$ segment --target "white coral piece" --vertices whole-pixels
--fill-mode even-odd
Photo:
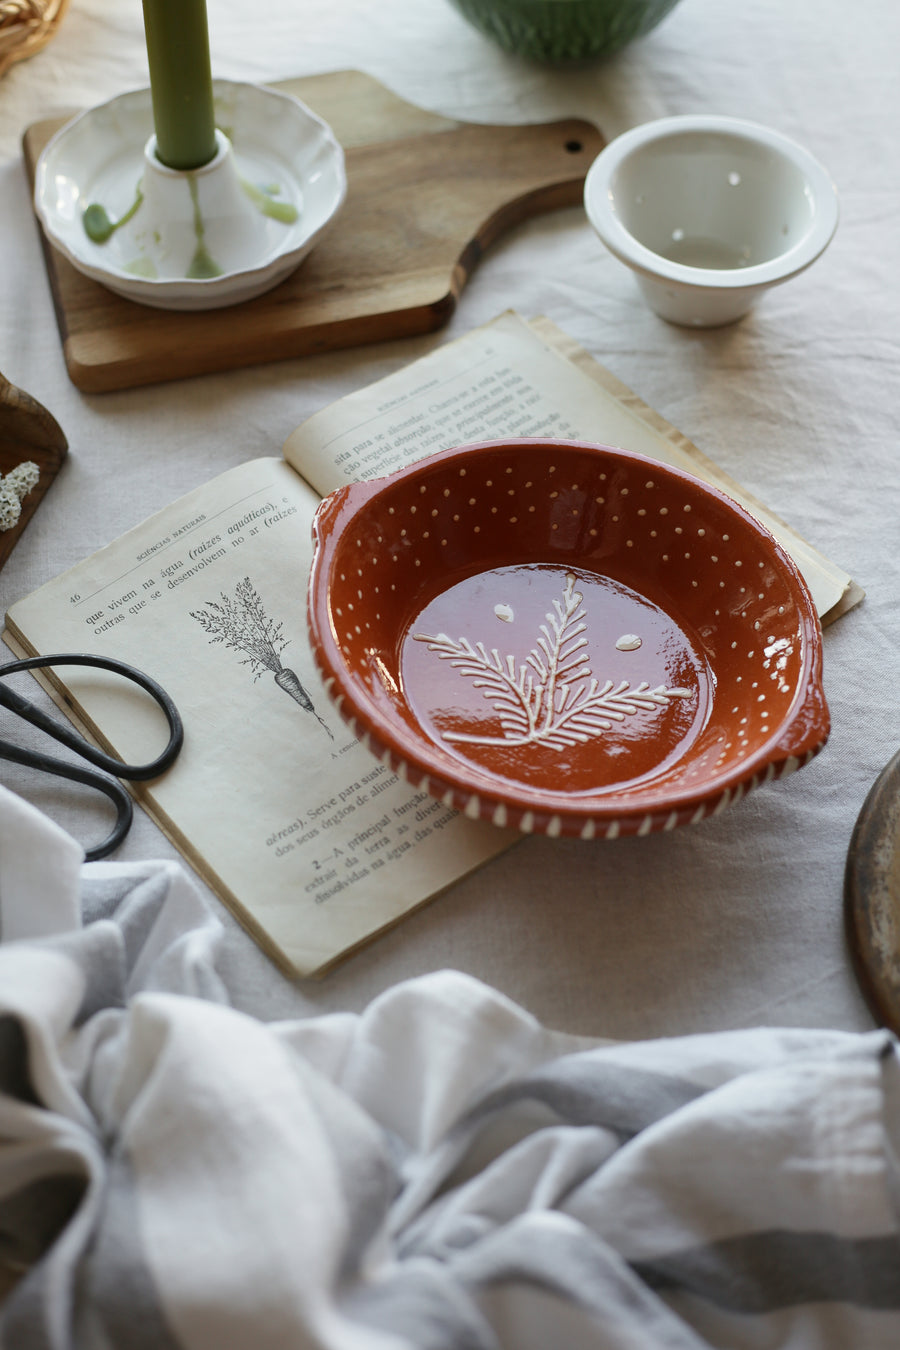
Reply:
[[[39,467],[33,461],[23,461],[4,476],[0,476],[0,531],[10,530],[18,521],[21,513],[21,504],[28,492],[37,485],[40,475]]]

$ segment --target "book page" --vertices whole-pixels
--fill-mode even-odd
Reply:
[[[806,579],[820,618],[841,612],[862,595],[848,577],[702,455],[690,441],[642,402],[604,368],[544,318],[529,324],[511,311],[403,369],[313,415],[289,436],[282,453],[323,496],[348,481],[380,476],[437,451],[469,442],[519,436],[580,439],[620,447],[658,459],[707,480],[739,501],[771,530],[792,556]]]
[[[31,652],[77,651],[116,657],[153,676],[170,693],[185,723],[185,746],[174,767],[148,787],[137,786],[135,796],[275,960],[290,973],[315,974],[520,836],[460,816],[403,782],[358,742],[331,704],[319,680],[306,634],[306,584],[311,555],[311,521],[319,498],[283,461],[273,458],[240,465],[193,492],[11,608],[6,618],[12,644]],[[82,720],[98,741],[129,764],[150,761],[163,749],[167,736],[162,715],[148,696],[108,672],[59,668]]]

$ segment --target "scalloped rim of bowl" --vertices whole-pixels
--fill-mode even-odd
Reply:
[[[441,452],[387,476],[338,488],[320,503],[313,525],[315,547],[307,594],[308,625],[314,657],[331,700],[370,751],[403,778],[458,810],[501,826],[513,826],[525,831],[585,838],[645,834],[697,822],[740,800],[752,788],[785,776],[804,766],[826,745],[830,729],[830,717],[822,683],[822,636],[815,608],[802,574],[788,553],[755,517],[717,488],[674,467],[629,451],[585,442],[547,442],[541,438],[521,438],[517,441],[481,442]],[[387,718],[382,702],[373,699],[350,674],[333,629],[329,578],[339,537],[353,528],[357,516],[377,495],[390,493],[399,484],[483,450],[498,451],[516,444],[595,450],[626,460],[714,502],[762,544],[784,578],[796,604],[803,646],[801,666],[789,708],[772,733],[738,764],[711,775],[699,783],[641,789],[640,801],[626,801],[627,787],[606,789],[594,795],[539,788],[497,777],[473,765],[465,769],[455,763],[423,732],[415,735],[398,717]]]
[[[270,152],[304,206],[295,225],[253,265],[205,278],[139,276],[112,263],[104,245],[94,244],[85,233],[80,219],[86,206],[97,197],[91,190],[93,180],[112,163],[128,163],[128,199],[142,175],[144,151],[154,131],[150,87],[128,92],[76,115],[53,135],[39,157],[35,173],[34,208],[48,239],[78,271],[126,298],[157,308],[184,310],[216,308],[252,298],[272,288],[298,267],[329,227],[346,200],[347,184],[343,150],[329,125],[295,96],[263,85],[217,79],[213,81],[217,128],[228,122],[226,134],[237,159],[251,163],[263,129],[276,125],[283,138]],[[317,159],[316,211],[308,212],[303,188],[309,160]]]
[[[674,116],[647,122],[620,134],[603,149],[588,171],[584,188],[584,205],[589,221],[607,249],[622,262],[654,280],[669,281],[707,291],[738,290],[769,286],[792,278],[816,260],[826,248],[837,230],[839,214],[838,197],[832,178],[822,164],[800,144],[776,130],[748,120],[708,114]],[[615,175],[628,158],[643,147],[694,132],[713,133],[762,146],[789,161],[808,181],[816,209],[810,229],[791,248],[763,262],[736,269],[694,267],[668,259],[641,244],[625,227],[615,209],[611,185]]]

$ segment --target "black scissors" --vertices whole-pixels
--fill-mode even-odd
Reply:
[[[165,715],[170,733],[169,743],[159,757],[144,765],[127,765],[95,748],[76,732],[48,716],[0,679],[0,704],[29,723],[39,728],[92,764],[119,779],[131,781],[147,781],[158,776],[171,766],[182,748],[184,732],[181,718],[171,698],[154,679],[124,662],[86,654],[56,654],[22,659],[0,665],[0,677],[31,669],[67,665],[95,667],[110,671],[138,685],[153,697]],[[22,748],[0,739],[0,758],[90,786],[104,794],[115,804],[117,816],[113,831],[100,844],[85,850],[85,860],[91,861],[107,856],[122,842],[130,827],[133,815],[131,798],[120,782],[42,753]]]

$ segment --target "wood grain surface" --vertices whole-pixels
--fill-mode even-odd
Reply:
[[[74,384],[86,392],[105,392],[428,332],[445,324],[480,257],[499,235],[532,215],[581,203],[585,174],[605,142],[599,129],[579,119],[527,126],[494,126],[456,122],[406,103],[369,76],[356,70],[280,82],[275,87],[298,96],[331,125],[347,156],[348,198],[332,229],[294,273],[269,293],[233,307],[199,313],[156,310],[125,299],[79,273],[41,235],[68,372]],[[66,117],[34,123],[22,139],[31,183],[41,150]]]
[[[873,783],[857,819],[848,849],[844,883],[845,918],[848,943],[861,989],[873,1014],[880,1023],[900,1036],[900,752],[897,752]]]
[[[10,529],[0,531],[0,570],[5,563],[61,467],[67,452],[67,441],[57,421],[48,410],[28,393],[14,385],[0,373],[0,476],[5,476],[20,464],[29,461],[35,464],[39,471],[39,480],[23,499],[19,519]]]

